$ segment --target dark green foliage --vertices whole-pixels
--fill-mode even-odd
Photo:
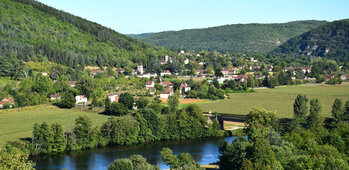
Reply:
[[[37,74],[37,75],[34,80],[34,84],[33,89],[36,93],[37,92],[43,96],[47,97],[46,96],[46,94],[47,96],[50,91],[51,91],[53,87],[53,83],[51,79],[47,76],[45,76],[41,74]]]
[[[53,8],[33,0],[5,0],[0,7],[1,14],[0,23],[0,56],[9,57],[14,57],[20,60],[29,61],[50,61],[62,64],[82,70],[87,65],[96,65],[102,67],[105,65],[123,67],[134,63],[125,61],[141,62],[145,63],[151,59],[156,60],[161,56],[167,54],[171,55],[172,52],[162,47],[155,47],[123,35],[101,25]]]
[[[61,99],[57,104],[59,107],[64,108],[71,108],[75,107],[76,100],[74,96],[74,93],[71,91],[67,91],[63,93],[61,97]]]
[[[331,114],[332,112],[332,115],[337,123],[341,121],[343,121],[343,104],[341,99],[336,98],[333,104]]]
[[[240,137],[231,143],[223,142],[219,144],[219,150],[221,154],[219,158],[220,169],[295,169],[348,169],[348,164],[347,160],[348,156],[349,132],[347,123],[339,122],[336,127],[332,127],[329,131],[313,119],[311,129],[304,129],[300,127],[297,129],[292,129],[288,132],[277,131],[276,129],[282,130],[290,124],[280,125],[276,127],[271,126],[267,123],[261,123],[262,117],[268,117],[266,112],[260,112],[261,114],[254,119],[250,119],[246,125],[248,133],[248,140],[244,138]],[[321,107],[317,99],[312,99],[310,109],[311,115],[315,115],[319,113]],[[317,128],[312,127],[317,126]]]
[[[44,122],[40,125],[36,123],[34,126],[33,131],[32,147],[34,155],[35,154],[47,153],[51,153],[52,152],[52,148],[53,136],[51,129],[47,123],[45,122]]]
[[[22,61],[19,61],[11,57],[2,57],[0,53],[0,77],[11,77],[16,80],[21,79],[26,77],[26,75],[27,71],[24,69],[24,65]],[[0,40],[0,45],[1,47],[2,43]]]
[[[94,80],[89,76],[86,75],[84,76],[76,83],[76,87],[79,91],[79,94],[85,95],[88,98],[92,97],[93,93],[96,89],[96,84]]]
[[[137,109],[141,109],[147,107],[149,103],[149,100],[145,98],[140,98],[136,103]]]
[[[321,122],[322,121],[320,116],[321,110],[321,105],[318,99],[312,99],[310,102],[310,107],[309,114],[307,118],[307,125],[310,129],[311,128],[315,129],[319,127]]]
[[[134,104],[134,100],[132,95],[129,93],[122,93],[119,98],[119,103],[123,104],[127,109],[132,109]]]
[[[159,170],[161,169],[157,166],[149,164],[145,158],[140,155],[132,155],[128,158],[130,159],[116,159],[113,163],[108,166],[108,170]]]
[[[335,21],[322,25],[307,32],[301,35],[295,37],[289,40],[279,47],[272,51],[276,54],[291,55],[293,56],[298,55],[306,55],[319,56],[331,59],[338,61],[349,61],[349,45],[348,41],[349,33],[349,20],[348,19],[342,20]]]
[[[176,113],[176,112],[178,108],[179,102],[179,98],[177,94],[174,94],[168,98],[169,112],[172,113]]]
[[[52,123],[51,128],[53,137],[52,148],[52,152],[55,153],[61,153],[65,151],[66,147],[66,140],[64,134],[63,129],[61,125],[57,123],[53,124]]]
[[[169,31],[151,34],[142,37],[134,36],[139,39],[152,44],[177,49],[184,49],[200,51],[201,50],[231,52],[242,52],[251,51],[266,52],[271,50],[289,39],[312,29],[327,22],[321,21],[298,21],[279,24],[235,24],[202,29],[193,29],[178,31]]]
[[[349,101],[346,101],[345,105],[343,110],[344,110],[343,114],[343,118],[348,122],[349,122]]]
[[[248,146],[249,148],[251,144],[247,142],[247,139],[243,137],[239,137],[231,144],[229,144],[225,141],[219,145],[219,152],[222,154],[219,156],[220,164],[220,168],[223,169],[237,169],[241,167],[243,163],[243,162],[247,156]]]
[[[78,147],[85,148],[91,148],[95,146],[96,142],[94,138],[94,134],[92,130],[92,121],[86,116],[79,116],[75,121],[75,126],[73,130],[74,136],[75,134],[75,139],[78,146]]]
[[[160,150],[161,158],[165,163],[166,165],[170,166],[171,169],[186,169],[197,170],[201,170],[205,168],[201,168],[199,163],[192,159],[192,156],[188,153],[182,153],[178,156],[174,155],[172,150],[168,148],[163,148],[161,152]]]
[[[110,106],[107,110],[107,106],[106,108],[106,112],[108,109],[107,115],[108,114],[118,116],[122,116],[128,114],[129,110],[128,112],[128,108],[126,108],[122,103],[118,103],[114,102],[113,103],[112,102]]]
[[[118,159],[116,160],[111,164],[108,166],[108,170],[132,170],[134,169],[131,160],[127,159]]]
[[[308,111],[307,110],[307,102],[308,100],[305,95],[297,95],[297,96],[293,105],[294,114],[294,118],[300,121],[303,121],[304,120],[306,115]]]

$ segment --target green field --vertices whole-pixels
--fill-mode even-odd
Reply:
[[[322,116],[327,117],[331,116],[331,108],[335,98],[339,98],[343,100],[343,102],[349,100],[349,83],[344,83],[341,85],[332,86],[326,85],[310,85],[290,86],[278,87],[274,89],[256,89],[256,93],[239,93],[229,94],[229,98],[224,100],[215,101],[210,103],[200,104],[199,105],[205,112],[209,112],[211,110],[212,112],[234,114],[247,114],[252,108],[256,106],[260,106],[268,110],[276,110],[280,118],[291,118],[293,115],[293,105],[295,97],[299,94],[305,94],[309,101],[314,98],[318,98],[323,107],[322,112]]]
[[[107,120],[108,116],[106,116],[92,112],[81,111],[78,109],[60,109],[54,106],[50,105],[41,105],[39,106],[29,107],[25,108],[17,109],[4,110],[0,111],[0,142],[8,141],[12,141],[16,140],[20,138],[26,138],[32,136],[32,130],[33,126],[36,122],[41,123],[45,121],[50,124],[56,122],[62,125],[65,130],[73,128],[73,125],[76,118],[81,115],[86,115],[93,121],[93,125],[100,125]]]

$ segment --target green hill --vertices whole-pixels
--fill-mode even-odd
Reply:
[[[167,53],[171,53],[171,51],[162,47],[156,47],[121,34],[113,30],[98,24],[70,14],[53,8],[32,0],[0,0],[0,56],[6,57],[17,58],[24,61],[50,61],[69,66],[75,66],[95,65],[102,66],[106,65],[115,66],[125,66],[133,63],[146,62],[150,60],[150,58],[154,59]]]
[[[144,34],[140,36],[136,35],[130,35],[145,42],[157,45],[177,49],[199,50],[203,50],[227,52],[245,52],[249,51],[260,52],[266,52],[271,50],[293,37],[297,36],[327,22],[325,21],[316,21],[312,20],[310,21],[299,21],[277,24],[235,24],[202,29],[192,29],[177,31],[171,31],[149,34]]]
[[[305,55],[318,56],[336,60],[337,61],[349,61],[349,19],[341,20],[328,23],[316,28],[309,31],[303,34],[293,38],[289,40],[271,52],[276,54],[299,55]]]

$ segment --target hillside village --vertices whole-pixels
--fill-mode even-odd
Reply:
[[[244,65],[230,66],[214,69],[210,68],[206,62],[196,60],[202,55],[200,53],[188,52],[181,50],[176,57],[170,57],[167,55],[160,57],[157,64],[163,69],[153,72],[143,64],[139,64],[134,68],[128,70],[124,68],[102,69],[97,67],[89,68],[85,70],[92,79],[104,79],[109,80],[122,77],[125,79],[133,79],[142,83],[136,88],[127,88],[127,86],[135,87],[131,84],[126,83],[126,87],[111,87],[110,90],[103,90],[103,95],[99,95],[98,100],[108,97],[111,102],[118,102],[118,98],[122,93],[127,92],[133,94],[134,98],[138,99],[143,96],[152,97],[158,97],[163,99],[167,99],[174,94],[178,94],[179,97],[183,98],[220,99],[224,98],[224,93],[228,93],[234,91],[240,92],[252,90],[253,88],[268,87],[272,88],[279,85],[288,85],[306,83],[314,83],[329,82],[334,79],[341,81],[347,80],[348,75],[344,74],[340,76],[328,75],[323,75],[321,80],[317,77],[312,77],[312,65],[295,67],[291,66],[280,68],[280,66],[274,66],[271,64],[266,64],[253,57],[245,58]],[[91,104],[93,98],[89,98],[84,94],[78,91],[75,97],[76,104]],[[182,73],[170,71],[166,66],[174,63],[179,63],[183,68]],[[200,83],[208,88],[214,87],[205,91],[211,94],[210,90],[221,94],[206,95],[201,93],[202,87],[197,88]],[[60,100],[62,96],[58,93],[54,93],[49,96],[49,101],[54,102]],[[70,88],[75,89],[78,81],[69,81]],[[53,73],[40,73],[44,76],[49,76]],[[226,54],[219,54],[219,56],[226,57]],[[14,106],[14,103],[9,103],[11,107]],[[6,97],[2,103],[6,104]],[[54,84],[58,81],[53,79]],[[104,105],[100,102],[99,106]],[[0,105],[1,109],[4,106]]]

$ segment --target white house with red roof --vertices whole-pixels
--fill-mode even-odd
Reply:
[[[154,88],[155,86],[155,85],[154,81],[147,81],[146,84],[146,89]]]
[[[162,81],[160,84],[164,87],[168,87],[172,88],[173,86],[173,84],[169,81]]]
[[[76,81],[70,81],[70,87],[74,88],[76,85]]]
[[[180,92],[181,94],[186,92],[192,89],[191,88],[191,87],[186,84],[188,83],[185,82],[183,83],[181,83],[180,86]]]
[[[6,105],[10,105],[9,106],[11,109],[15,104],[15,102],[13,98],[11,97],[6,97],[8,98],[4,98],[1,102],[0,100],[0,108],[2,108]]]
[[[172,94],[173,96],[173,92],[172,88],[168,87],[165,91],[161,92],[160,93],[160,98],[165,98],[166,99],[170,97]]]
[[[86,97],[82,95],[77,95],[79,96],[75,96],[76,102],[76,104],[82,104],[80,103],[85,104],[87,103],[87,97]]]
[[[160,74],[160,76],[168,75],[172,75],[171,74],[170,70],[163,70]]]
[[[115,94],[111,93],[110,94],[109,92],[108,97],[111,102],[111,103],[116,102],[118,102],[119,96]]]
[[[52,94],[51,96],[50,94],[50,99],[52,102],[56,100],[60,100],[61,99],[61,95],[57,94]]]

